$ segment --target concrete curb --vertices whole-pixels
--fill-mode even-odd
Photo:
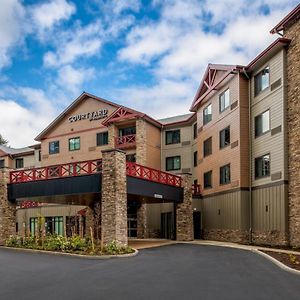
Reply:
[[[289,267],[273,257],[259,250],[257,250],[253,249],[252,251],[264,257],[272,262],[282,269],[288,272],[295,274],[300,275],[300,271]]]
[[[300,275],[300,271],[297,270],[289,267],[282,263],[278,260],[271,256],[261,251],[261,250],[272,251],[272,248],[267,248],[251,246],[236,244],[236,245],[232,243],[229,244],[217,242],[218,243],[210,242],[205,242],[203,243],[190,241],[192,242],[182,242],[180,243],[196,244],[194,245],[212,246],[223,247],[236,249],[250,251],[259,255],[260,255],[269,260],[275,264],[283,270],[294,274]],[[281,253],[290,253],[294,254],[295,253],[299,255],[300,254],[299,252],[291,251],[289,252],[285,251]],[[275,252],[280,253],[279,249],[275,249],[278,250]]]
[[[115,258],[127,258],[136,256],[139,252],[137,249],[131,248],[135,251],[132,253],[116,255],[88,255],[69,253],[52,251],[40,250],[33,249],[19,248],[0,246],[0,249],[6,249],[14,251],[27,252],[38,254],[46,254],[60,256],[67,256],[71,257],[82,258],[92,260],[103,260]]]

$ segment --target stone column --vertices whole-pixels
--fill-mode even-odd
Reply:
[[[136,163],[143,165],[146,165],[147,161],[146,156],[146,124],[145,120],[141,119],[137,119],[136,122]]]
[[[85,236],[89,238],[91,237],[91,235],[90,228],[92,228],[93,235],[94,237],[94,215],[93,211],[91,207],[87,206],[85,210],[86,211],[85,216]]]
[[[291,24],[288,24],[284,31],[284,38],[292,39],[287,51],[287,64],[286,68],[287,72],[287,118],[288,140],[288,171],[289,189],[288,193],[289,201],[289,216],[290,246],[300,247],[300,168],[300,116],[299,118],[300,110],[300,106],[299,102],[300,96],[300,90],[299,86],[300,78],[300,59],[299,61],[300,53],[300,37],[299,33],[300,27],[300,20],[299,18]]]
[[[128,245],[127,218],[127,191],[126,168],[126,157],[125,152],[113,149],[114,150],[108,150],[102,151],[102,198],[101,221],[101,226],[103,242],[105,244],[115,241],[119,244],[124,246]]]
[[[112,149],[115,148],[115,138],[117,135],[116,130],[116,126],[114,124],[110,124],[108,127],[108,143],[109,145]]]
[[[193,225],[193,220],[192,197],[192,174],[182,174],[182,185],[184,190],[183,193],[183,202],[176,205],[176,240],[181,241],[189,241],[194,240]]]
[[[147,229],[147,205],[144,199],[141,202],[141,206],[138,208],[137,213],[137,238],[143,239],[144,238],[148,238]]]
[[[4,168],[0,170],[0,245],[4,245],[7,238],[11,235],[15,235],[16,233],[16,204],[14,203],[9,202],[7,196],[7,184],[9,181],[9,173],[8,169]]]

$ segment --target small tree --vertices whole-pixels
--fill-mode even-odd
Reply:
[[[0,145],[5,145],[9,142],[8,141],[4,139],[2,135],[0,133]]]

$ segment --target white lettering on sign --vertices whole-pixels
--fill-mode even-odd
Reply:
[[[163,199],[163,195],[158,194],[154,194],[154,198]]]
[[[87,119],[91,121],[102,119],[107,117],[108,113],[108,109],[100,109],[100,110],[92,112],[84,113],[76,115],[69,117],[69,122],[74,122]]]

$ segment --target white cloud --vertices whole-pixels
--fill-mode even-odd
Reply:
[[[217,0],[213,1],[183,0],[168,0],[163,2],[159,1],[152,2],[160,9],[160,17],[151,23],[139,24],[133,27],[127,36],[125,46],[119,50],[118,57],[121,62],[136,65],[140,64],[150,66],[156,83],[151,86],[131,87],[122,89],[122,99],[135,99],[142,110],[148,110],[148,102],[162,112],[170,115],[170,107],[173,113],[178,113],[189,108],[198,85],[208,63],[239,64],[247,64],[260,52],[277,37],[269,34],[269,30],[296,5],[298,1],[256,0],[250,2],[246,0]],[[176,90],[177,84],[181,91],[185,91],[185,95]]]
[[[83,27],[79,25],[75,30],[71,31],[64,32],[59,36],[56,37],[56,52],[48,51],[44,56],[44,65],[48,67],[58,67],[62,65],[72,63],[78,59],[82,57],[88,57],[96,55],[100,51],[102,44],[101,37],[103,30],[100,22],[95,22]]]
[[[80,88],[83,83],[83,82],[87,81],[93,77],[96,71],[92,68],[88,68],[86,69],[82,68],[76,69],[69,65],[67,65],[62,67],[62,68],[58,70],[58,77],[57,84],[59,85],[66,90],[69,91],[74,94],[74,95],[79,93],[80,92]]]
[[[150,87],[144,86],[134,86],[113,91],[111,95],[111,99],[126,99],[123,104],[146,113],[155,118],[164,118],[164,117],[188,113],[192,98],[196,89],[196,85],[190,80],[183,81],[183,80],[178,81],[172,80],[163,80],[156,85]]]
[[[25,14],[25,10],[20,1],[16,0],[1,0],[0,17],[0,70],[11,63],[11,58],[13,47],[23,42],[24,37],[23,35],[26,29],[26,24],[23,23]]]
[[[56,24],[64,20],[68,20],[71,16],[71,15],[75,13],[76,9],[75,4],[71,3],[64,0],[54,0],[39,4],[34,6],[30,9],[33,21],[36,27],[40,31],[47,29],[49,29]]]
[[[0,98],[0,110],[1,114],[0,123],[1,133],[9,142],[12,147],[22,147],[35,143],[34,139],[51,121],[56,113],[54,109],[55,105],[46,97],[43,91],[25,87],[26,88],[20,88],[14,92],[26,100],[26,107],[13,99],[5,97]]]

